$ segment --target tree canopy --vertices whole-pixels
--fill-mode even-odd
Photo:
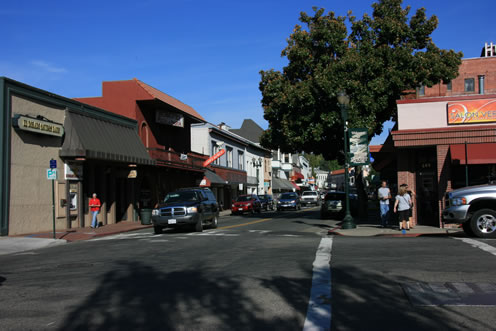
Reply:
[[[433,42],[430,36],[439,24],[436,15],[428,18],[423,7],[410,16],[410,6],[402,8],[402,0],[380,0],[372,5],[373,10],[372,17],[366,14],[359,20],[350,11],[345,18],[315,7],[313,16],[301,13],[300,20],[306,27],[297,24],[287,40],[287,46],[282,52],[282,56],[288,58],[288,63],[281,72],[273,69],[261,72],[260,87],[265,118],[269,123],[269,127],[262,136],[261,143],[268,148],[280,148],[285,152],[305,151],[323,155],[327,159],[342,159],[343,137],[343,125],[336,96],[343,89],[350,97],[348,122],[350,127],[363,127],[369,129],[369,136],[381,132],[383,122],[397,117],[396,101],[404,94],[421,86],[431,86],[440,82],[448,82],[458,75],[458,70],[463,53],[439,49]]]

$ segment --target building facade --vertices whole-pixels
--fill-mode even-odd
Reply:
[[[141,168],[153,165],[153,161],[148,155],[137,134],[137,121],[108,112],[4,77],[0,77],[0,98],[2,134],[0,138],[1,154],[0,230],[2,235],[13,235],[62,229],[89,226],[91,218],[87,203],[93,192],[97,193],[102,205],[98,221],[104,224],[138,220],[138,183],[141,179]]]
[[[149,155],[154,161],[154,165],[147,168],[140,184],[140,208],[149,208],[162,201],[166,194],[181,187],[187,187],[198,186],[205,173],[204,162],[208,156],[192,152],[191,145],[191,124],[205,123],[204,118],[191,107],[159,90],[137,79],[130,80],[102,82],[102,97],[77,98],[78,101],[105,109],[113,113],[128,117],[137,121],[141,140]]]
[[[406,183],[417,194],[413,212],[415,221],[419,224],[444,227],[441,211],[444,207],[444,198],[447,192],[453,189],[469,185],[484,184],[496,178],[496,54],[492,45],[493,52],[486,52],[486,46],[483,50],[483,57],[474,59],[463,59],[459,71],[459,76],[452,81],[418,91],[416,96],[397,101],[398,109],[398,122],[383,146],[370,149],[376,153],[378,162],[373,165],[382,174],[382,169],[388,169],[388,173],[396,172],[395,185]],[[395,168],[387,163],[391,160]]]

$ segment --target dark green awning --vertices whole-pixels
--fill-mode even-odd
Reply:
[[[154,164],[136,131],[133,126],[128,126],[101,118],[94,117],[70,110],[68,110],[64,123],[65,133],[64,141],[59,154],[63,158],[74,158],[83,157],[88,159],[105,160],[110,161],[132,163],[149,165]]]

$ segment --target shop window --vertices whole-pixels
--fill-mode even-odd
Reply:
[[[494,165],[476,165],[468,164],[468,184],[469,186],[486,184],[492,181],[496,180],[496,170]],[[452,188],[454,189],[461,188],[466,186],[466,170],[465,165],[453,165],[451,170],[452,182]]]
[[[468,78],[464,80],[465,92],[474,92],[475,90],[475,85],[474,78]]]
[[[421,85],[418,89],[418,95],[421,96],[425,96],[425,86]]]

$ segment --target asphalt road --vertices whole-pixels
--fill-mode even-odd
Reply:
[[[311,317],[307,312],[317,287],[329,291],[329,295],[317,295],[327,324],[316,326],[337,330],[493,330],[496,323],[496,241],[447,237],[428,237],[412,238],[327,236],[328,221],[319,220],[317,208],[308,208],[298,212],[267,212],[252,216],[229,216],[220,218],[219,229],[195,233],[177,230],[166,230],[162,235],[154,235],[151,229],[11,255],[0,256],[0,329],[7,330],[302,330]],[[331,260],[331,268],[326,268],[331,281],[326,284],[315,284],[325,278],[316,271],[318,255]],[[323,237],[333,250],[324,254],[321,248]]]

